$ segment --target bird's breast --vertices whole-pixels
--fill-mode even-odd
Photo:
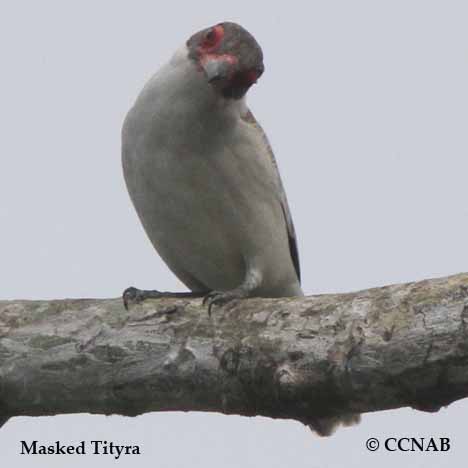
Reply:
[[[257,143],[251,132],[241,125],[238,108],[223,109],[200,83],[191,88],[176,80],[173,86],[166,86],[171,81],[166,79],[160,87],[157,76],[150,87],[145,90],[127,117],[123,129],[123,167],[129,193],[147,234],[160,255],[179,278],[192,288],[187,278],[192,277],[210,289],[231,289],[239,286],[245,277],[246,261],[263,252],[283,251],[286,245],[283,215],[275,194],[275,187],[265,158],[261,157]],[[266,263],[269,255],[264,255]]]

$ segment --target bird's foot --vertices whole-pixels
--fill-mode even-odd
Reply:
[[[211,317],[211,312],[214,305],[220,306],[221,307],[230,302],[248,297],[248,292],[241,288],[237,288],[229,291],[220,291],[214,290],[204,296],[203,305],[208,305],[208,313]]]
[[[129,305],[132,303],[140,303],[147,299],[172,298],[184,299],[191,298],[195,298],[204,297],[206,294],[206,292],[195,291],[185,292],[164,292],[156,290],[141,290],[137,288],[133,287],[129,287],[123,292],[122,297],[125,308],[128,310]]]
[[[139,304],[140,303],[147,299],[153,299],[163,297],[165,293],[155,290],[141,290],[137,288],[133,287],[128,287],[122,294],[123,303],[126,310],[128,310],[130,304],[133,303]]]

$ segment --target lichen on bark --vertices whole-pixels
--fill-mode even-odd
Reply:
[[[434,411],[454,400],[468,396],[468,273],[449,277],[348,293],[294,298],[241,300],[234,305],[216,309],[210,318],[199,300],[163,299],[149,301],[125,311],[120,299],[71,299],[48,301],[0,301],[0,419],[21,415],[34,416],[85,412],[89,413],[135,415],[151,411],[190,410],[296,419],[306,424],[321,418],[408,406],[427,411]]]

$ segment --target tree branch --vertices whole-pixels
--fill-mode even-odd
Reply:
[[[210,319],[199,300],[160,299],[135,306],[127,313],[120,299],[92,299],[41,301],[0,301],[0,421],[19,415],[35,416],[83,412],[105,414],[135,415],[151,411],[208,411],[295,419],[307,424],[315,418],[409,406],[426,411],[434,411],[468,394],[468,273],[450,277],[372,289],[355,293],[294,298],[243,300],[234,307],[216,308]]]

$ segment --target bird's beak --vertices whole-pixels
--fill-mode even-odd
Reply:
[[[209,83],[211,83],[228,78],[231,75],[233,62],[229,55],[228,57],[224,56],[209,56],[204,58],[202,62],[202,66],[204,70],[207,79]]]

